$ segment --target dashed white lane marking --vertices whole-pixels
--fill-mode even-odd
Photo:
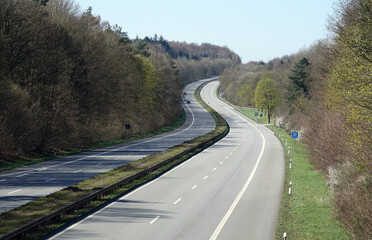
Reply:
[[[160,218],[160,216],[158,216],[152,220],[149,224],[152,224]]]
[[[198,185],[194,185],[191,189],[192,190],[194,190],[197,186]]]
[[[208,175],[207,175],[202,179],[205,180],[208,178]]]
[[[2,182],[6,181],[6,179],[2,179],[1,181],[0,179],[0,182]]]
[[[29,174],[30,173],[27,173],[17,176],[17,178],[25,176]]]
[[[102,164],[102,162],[97,164],[95,165],[98,166]]]
[[[52,178],[47,180],[44,182],[48,182],[56,179],[57,178]]]
[[[232,153],[234,152],[230,152],[230,155],[234,154]]]
[[[217,168],[214,168],[213,171],[216,171]]]
[[[21,191],[21,189],[18,189],[14,191],[8,193],[8,195],[11,194]]]
[[[182,200],[182,198],[178,198],[173,204],[175,205]]]
[[[83,171],[81,169],[79,170],[73,172],[73,173],[77,173]]]
[[[221,165],[224,163],[221,161],[220,164]]]
[[[112,202],[103,208],[72,225],[66,229],[48,239],[52,240],[56,238],[75,227],[100,213],[106,209],[112,206],[118,202]],[[157,178],[140,187],[124,196],[120,198],[120,200],[125,199],[129,197],[148,186],[162,178],[173,172],[177,169],[185,164],[186,164],[190,161],[185,161],[185,162],[181,164],[164,174],[159,178]],[[191,125],[187,128],[175,134],[168,135],[166,136],[171,136],[182,133],[190,128],[194,125],[194,114],[189,107],[189,106],[186,105],[187,109],[188,108],[192,115],[192,121]],[[163,138],[156,138],[158,139],[162,139],[166,137],[161,137]],[[196,185],[191,189],[193,189],[198,185]],[[190,160],[194,158],[195,156],[190,159]],[[149,142],[151,141],[147,141],[145,142]],[[133,146],[135,145],[130,145]],[[119,148],[122,149],[124,148]]]
[[[48,169],[47,167],[43,167],[45,168],[40,168],[36,170],[38,171],[44,171]]]
[[[228,156],[226,156],[225,159],[228,159]]]

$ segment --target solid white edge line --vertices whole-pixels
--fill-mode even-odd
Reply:
[[[167,175],[171,173],[180,167],[188,163],[193,159],[196,157],[194,156],[189,159],[189,160],[184,162],[167,172],[157,178],[138,188],[134,190],[120,198],[117,200],[122,200],[132,195],[146,187],[155,182],[161,179]],[[115,201],[106,206],[83,219],[79,221],[60,232],[55,235],[47,239],[51,240],[56,238],[75,227],[80,224],[86,221],[94,216],[98,214],[107,208],[108,208],[117,203],[119,201]],[[192,123],[187,129],[189,129],[194,123],[194,115],[190,108],[186,105],[189,109],[192,114],[192,119],[193,117]],[[191,190],[192,190],[198,186],[196,185],[194,186],[193,186]],[[182,132],[186,130],[185,128]],[[223,162],[219,163],[222,164]]]
[[[263,141],[261,151],[257,159],[253,169],[249,177],[245,183],[243,187],[235,199],[222,219],[213,233],[209,240],[213,240],[217,239],[218,236],[237,205],[240,200],[248,187],[254,176],[263,155],[265,146],[265,138],[263,134],[259,131],[259,129],[244,118],[233,111],[231,109],[227,108],[230,111],[242,119],[244,119],[249,124],[256,129],[261,136]]]
[[[168,135],[160,137],[156,137],[156,138],[130,145],[114,149],[108,151],[93,155],[88,156],[74,160],[54,165],[48,166],[48,168],[52,168],[60,166],[65,165],[83,160],[94,157],[100,156],[108,153],[113,152],[127,148],[145,143],[151,142],[157,140],[163,139],[172,136],[177,135],[184,132],[191,128],[194,124],[195,120],[195,118],[194,114],[191,109],[187,104],[183,104],[188,108],[192,116],[192,123],[185,129],[179,132],[178,132]],[[35,168],[37,169],[33,169],[26,171],[20,173],[29,173],[35,171],[40,171],[39,168]],[[20,174],[19,172],[17,173],[12,173],[1,175],[1,177],[9,176],[13,175]]]

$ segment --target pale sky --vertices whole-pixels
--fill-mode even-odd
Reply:
[[[75,0],[84,12],[91,5],[94,15],[100,15],[102,20],[108,21],[111,25],[119,24],[132,40],[138,35],[141,39],[147,36],[161,35],[167,40],[201,44],[205,42],[222,46],[227,46],[242,58],[243,63],[253,60],[257,61],[261,60],[266,61],[278,57],[295,53],[302,48],[312,45],[315,41],[326,37],[328,16],[333,14],[333,5],[338,0],[190,0],[186,1],[164,0],[82,0]]]

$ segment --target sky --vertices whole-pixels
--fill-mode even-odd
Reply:
[[[90,5],[93,9],[93,14],[100,16],[102,20],[107,21],[112,25],[117,24],[126,32],[131,39],[138,37],[143,38],[147,36],[162,35],[166,40],[200,44],[205,42],[221,46],[226,46],[241,57],[243,63],[250,61],[267,61],[274,58],[295,53],[302,49],[310,46],[318,40],[327,37],[327,24],[329,16],[333,14],[333,7],[336,0],[190,0],[186,1],[164,0],[74,0],[84,12]]]

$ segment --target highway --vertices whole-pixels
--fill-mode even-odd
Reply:
[[[243,116],[226,103],[218,99],[215,92],[219,82],[214,81],[202,89],[202,98],[225,118],[231,127],[229,134],[224,138],[209,148],[151,182],[126,195],[53,235],[46,237],[50,239],[157,239],[161,240],[170,239],[227,239],[272,239],[275,230],[280,204],[284,178],[284,153],[281,144],[271,131],[264,126],[256,124]]]
[[[45,162],[0,173],[0,213],[4,212],[25,204],[30,201],[46,195],[77,183],[83,180],[113,169],[117,167],[142,158],[148,155],[165,150],[173,146],[184,142],[211,131],[215,128],[215,122],[208,112],[200,105],[194,97],[194,93],[197,87],[202,83],[210,79],[206,79],[187,85],[184,90],[183,101],[190,101],[190,104],[183,104],[186,114],[186,122],[182,127],[172,132],[154,137],[86,152]]]

